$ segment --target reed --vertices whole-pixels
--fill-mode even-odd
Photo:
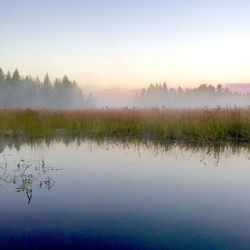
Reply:
[[[32,138],[39,138],[64,135],[70,136],[94,138],[108,138],[129,139],[141,141],[145,140],[154,141],[169,141],[171,140],[184,141],[250,141],[250,108],[204,109],[192,109],[188,110],[174,109],[131,109],[125,108],[123,109],[83,110],[71,110],[55,111],[28,109],[24,110],[18,109],[4,109],[0,110],[0,136],[24,136]]]

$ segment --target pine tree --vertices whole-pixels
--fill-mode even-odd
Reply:
[[[48,74],[47,72],[44,78],[44,83],[43,81],[44,88],[49,89],[53,86],[52,85]]]
[[[8,71],[5,78],[6,78],[7,81],[10,81],[11,79],[11,73],[12,72]]]
[[[4,80],[5,76],[3,71],[0,67],[0,81]]]
[[[19,72],[16,68],[15,71],[14,71],[12,76],[12,80],[15,82],[19,81],[20,79],[20,77]]]

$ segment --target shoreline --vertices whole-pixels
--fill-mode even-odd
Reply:
[[[250,108],[228,108],[206,109],[159,109],[155,108],[149,109],[136,109],[122,108],[124,109],[82,110],[56,110],[34,109],[0,109],[0,137],[27,137],[33,139],[40,139],[48,137],[72,136],[78,138],[102,139],[133,140],[137,141],[168,142],[206,143],[227,142],[246,143],[250,142]]]

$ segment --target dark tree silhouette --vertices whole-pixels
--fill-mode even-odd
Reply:
[[[94,103],[94,99],[91,95],[85,98],[81,90],[77,85],[76,81],[71,81],[66,75],[61,79],[57,78],[53,84],[50,79],[48,74],[46,74],[42,82],[37,76],[34,80],[31,76],[21,77],[17,68],[13,73],[9,72],[5,75],[2,69],[0,67],[0,107],[5,108],[5,107],[16,108],[48,108],[59,109],[86,108],[93,107]]]
[[[12,80],[15,82],[19,81],[20,79],[20,77],[19,72],[16,68],[15,71],[14,71],[12,76]]]
[[[3,70],[0,68],[0,81],[3,81],[5,77]]]
[[[182,89],[180,86],[176,89],[172,88],[168,88],[166,83],[161,84],[155,83],[157,84],[152,84],[146,89],[142,89],[140,94],[137,97],[135,101],[136,106],[143,107],[152,107],[187,108],[212,107],[223,106],[246,106],[250,105],[250,95],[248,94],[232,93],[229,89],[225,88],[220,84],[215,87],[213,85],[209,85],[203,84],[196,88],[192,88]]]

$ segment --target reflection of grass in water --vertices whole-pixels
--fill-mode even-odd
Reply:
[[[26,136],[30,138],[43,138],[53,136],[73,136],[81,138],[86,137],[98,139],[99,138],[112,138],[120,140],[128,139],[141,141],[146,140],[159,142],[175,140],[182,141],[194,141],[198,142],[211,141],[250,141],[250,109],[235,109],[221,109],[171,110],[167,109],[163,110],[155,109],[145,110],[131,109],[109,110],[69,111],[26,110],[0,110],[0,135],[5,136]]]
[[[55,137],[48,137],[35,139],[31,139],[26,137],[17,137],[15,138],[11,137],[3,138],[0,142],[0,152],[4,151],[5,147],[14,148],[18,151],[20,150],[22,146],[27,146],[36,149],[47,147],[52,148],[58,144],[62,143],[69,147],[77,147],[83,143],[86,143],[91,151],[98,148],[106,150],[113,150],[117,148],[124,149],[132,149],[140,155],[141,149],[146,149],[156,154],[164,154],[177,148],[181,150],[181,152],[187,152],[190,156],[200,154],[198,155],[212,157],[218,161],[223,156],[229,157],[235,155],[239,155],[243,156],[250,161],[250,143],[246,142],[230,141],[185,141],[143,140],[132,140],[129,138],[97,138],[93,139],[85,137],[81,138],[73,136],[57,136]]]

